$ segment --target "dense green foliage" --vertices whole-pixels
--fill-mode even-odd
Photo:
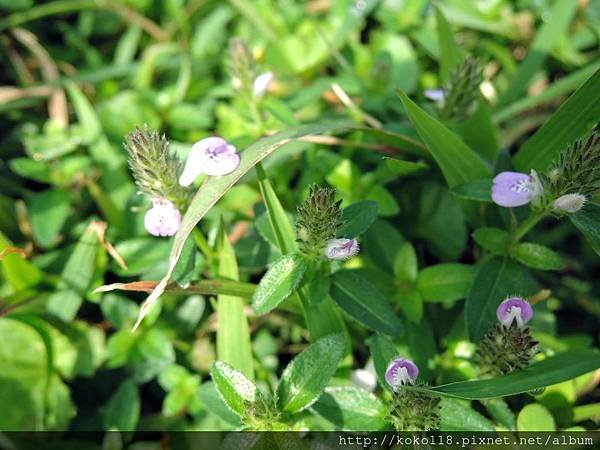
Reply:
[[[380,430],[427,428],[446,430],[577,430],[597,428],[600,417],[600,326],[600,140],[594,127],[600,120],[600,3],[569,0],[443,0],[308,0],[104,0],[0,1],[0,122],[4,131],[0,139],[0,419],[1,430]],[[193,143],[209,136],[220,136],[237,148],[242,161],[224,176],[203,175],[189,188],[176,183]],[[505,209],[492,201],[493,177],[504,170],[528,173],[535,168],[546,191],[527,205]],[[156,198],[170,200],[181,212],[181,226],[174,237],[153,237],[144,228],[144,215]],[[496,309],[506,297],[526,297],[535,312],[528,329],[497,326]],[[395,391],[384,378],[389,362],[400,355],[419,366],[418,383]],[[560,195],[585,194],[584,206],[573,213],[555,206]],[[517,361],[510,373],[487,371],[480,361]],[[346,260],[326,253],[334,243],[353,253]],[[275,79],[257,93],[255,79],[270,71]],[[444,101],[430,101],[424,91],[443,87]],[[513,337],[508,351],[496,337],[505,332]],[[411,404],[419,416],[403,416]],[[478,359],[477,348],[483,338],[486,346]],[[529,347],[516,358],[521,341]]]

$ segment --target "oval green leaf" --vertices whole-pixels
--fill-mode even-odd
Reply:
[[[241,417],[246,416],[247,407],[255,403],[260,398],[260,392],[255,384],[240,372],[236,370],[228,364],[222,361],[215,361],[211,369],[211,377],[219,393],[229,408],[236,414]]]
[[[332,275],[332,285],[330,291],[331,298],[350,316],[370,329],[390,335],[399,336],[402,332],[402,323],[395,314],[388,302],[378,290],[366,280],[353,271],[347,271],[341,270]]]
[[[352,386],[342,386],[338,387],[330,387],[326,388],[324,393],[311,408],[324,418],[341,430],[354,431],[378,431],[386,428],[387,426],[385,419],[387,412],[387,407],[374,395],[362,389]]]
[[[290,296],[298,287],[307,269],[307,263],[305,259],[298,254],[294,254],[284,255],[275,262],[269,269],[263,277],[257,287],[252,299],[252,309],[259,315],[265,314],[271,311],[284,300]]]
[[[277,388],[277,403],[279,410],[291,413],[297,413],[312,405],[320,396],[336,370],[344,352],[344,336],[339,333],[323,337],[312,344],[294,358],[284,370],[279,384]]]

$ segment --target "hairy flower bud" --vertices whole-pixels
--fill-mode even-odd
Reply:
[[[185,209],[191,197],[191,192],[181,187],[178,182],[178,175],[181,170],[181,163],[178,157],[169,151],[169,143],[165,136],[151,130],[147,126],[142,129],[137,128],[126,136],[124,145],[129,155],[129,165],[136,183],[140,191],[152,198],[158,198],[167,200],[175,204],[178,208]]]
[[[528,302],[519,297],[512,297],[503,301],[497,309],[497,316],[500,323],[490,329],[484,336],[477,349],[475,356],[475,361],[478,366],[483,377],[491,377],[509,373],[514,370],[521,369],[528,366],[538,352],[538,343],[532,338],[529,328],[524,325],[530,321],[534,313]]]
[[[342,223],[342,212],[339,205],[342,201],[335,201],[335,190],[316,186],[311,186],[309,190],[309,194],[307,198],[298,208],[298,217],[296,223],[297,234],[300,252],[305,256],[314,259],[323,257],[328,241],[333,239]]]
[[[560,212],[575,213],[579,211],[584,205],[586,201],[586,196],[576,193],[573,194],[566,194],[556,199],[553,203],[553,209]]]
[[[440,110],[439,115],[442,120],[458,121],[462,121],[468,118],[476,108],[479,97],[479,87],[483,80],[483,70],[478,60],[471,56],[467,56],[465,60],[456,68],[450,76],[450,80],[444,88],[443,103],[440,104]]]

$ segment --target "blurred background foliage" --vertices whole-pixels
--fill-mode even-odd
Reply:
[[[207,373],[215,357],[216,302],[210,296],[166,294],[137,333],[130,333],[144,293],[92,293],[93,289],[107,283],[159,279],[165,272],[172,240],[150,237],[143,229],[143,214],[149,203],[136,193],[122,145],[125,134],[143,123],[168,135],[173,150],[184,158],[193,142],[216,133],[243,148],[257,138],[256,124],[231,83],[227,42],[234,36],[246,40],[261,72],[273,71],[276,80],[261,102],[269,132],[302,123],[349,117],[358,124],[391,130],[418,139],[394,90],[400,88],[431,112],[423,90],[443,86],[449,73],[439,66],[441,48],[437,38],[435,10],[429,0],[125,0],[0,0],[0,154],[0,249],[2,253],[0,295],[0,429],[130,430],[135,429],[234,429],[240,422],[222,403]],[[358,130],[338,139],[288,144],[263,163],[285,210],[293,213],[312,182],[334,186],[345,206],[364,199],[378,202],[378,219],[362,238],[363,252],[349,266],[367,275],[398,309],[402,282],[393,266],[402,243],[413,243],[421,269],[440,262],[473,263],[479,256],[458,200],[448,192],[428,156]],[[484,62],[482,92],[491,105],[491,120],[501,132],[488,132],[506,156],[550,116],[565,98],[599,68],[600,2],[592,0],[446,0],[437,2],[461,48]],[[534,325],[536,336],[545,347],[558,351],[597,345],[600,310],[600,261],[570,223],[563,220],[534,231],[535,241],[559,249],[566,263],[561,272],[537,272],[539,284],[552,292],[538,310]],[[426,298],[424,319],[416,322],[404,318],[406,332],[395,344],[418,362],[426,379],[435,384],[473,377],[472,344],[466,341],[460,303],[472,274],[468,266],[448,292]],[[268,264],[278,256],[253,171],[211,210],[200,225],[211,244],[216,242],[221,217],[234,250],[242,280],[256,282]],[[549,388],[542,396],[510,399],[519,429],[593,427],[600,416],[598,377],[591,374]],[[250,322],[256,382],[271,386],[281,370],[305,344],[307,332],[299,315],[279,310]],[[369,357],[366,330],[349,322],[353,344],[332,384],[347,385],[351,369],[363,367]],[[215,260],[197,252],[193,265],[194,276],[216,274]],[[334,426],[315,414],[304,418],[311,429],[330,429]],[[422,292],[427,292],[427,274],[419,273]],[[478,413],[476,426],[486,427],[490,423]],[[443,274],[429,273],[437,281]]]

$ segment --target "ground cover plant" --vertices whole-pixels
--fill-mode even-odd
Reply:
[[[59,0],[44,2],[0,0],[1,87],[0,248],[0,430],[121,431],[106,436],[105,448],[127,448],[135,430],[580,431],[596,429],[600,416],[600,354],[598,350],[600,306],[600,74],[599,70],[600,3],[592,1],[554,0],[427,1],[153,0]]]

